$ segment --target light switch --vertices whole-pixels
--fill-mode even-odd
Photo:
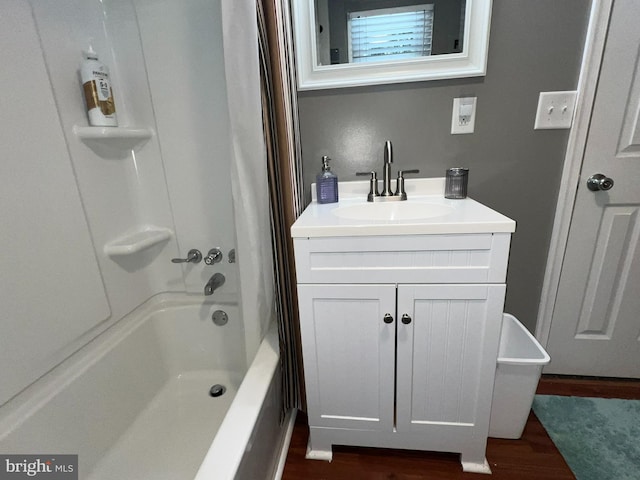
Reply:
[[[561,91],[557,92],[540,92],[534,129],[566,129],[571,128],[575,107],[577,91]]]
[[[477,97],[453,98],[453,106],[451,132],[453,134],[465,134],[474,132],[475,119],[476,103]]]

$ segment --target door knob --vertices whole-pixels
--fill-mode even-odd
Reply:
[[[402,318],[401,320],[403,324],[407,325],[411,323],[412,319],[408,314],[403,314]]]
[[[383,319],[384,323],[389,324],[390,324],[393,322],[393,318],[391,314],[387,313],[388,314],[385,314]]]
[[[609,190],[613,187],[614,183],[613,179],[609,178],[602,174],[598,173],[590,176],[587,180],[587,186],[589,190],[594,191],[605,191]]]

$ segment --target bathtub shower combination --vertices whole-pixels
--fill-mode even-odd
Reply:
[[[3,453],[32,452],[36,444],[40,452],[73,452],[79,454],[81,479],[207,479],[232,478],[237,473],[259,469],[260,475],[238,478],[260,478],[273,460],[254,447],[250,455],[244,455],[248,445],[258,437],[268,445],[278,442],[280,417],[277,336],[273,329],[268,332],[252,364],[247,368],[241,348],[243,329],[237,306],[198,303],[182,295],[162,295],[143,305],[58,367],[32,397],[1,424],[2,431],[9,432],[0,442]],[[211,317],[217,311],[226,311],[229,321],[225,326],[216,326]],[[225,417],[231,418],[231,425],[225,425]],[[233,417],[242,417],[242,421],[233,423]]]
[[[1,64],[12,66],[0,75],[1,89],[13,92],[0,114],[2,145],[9,159],[0,163],[0,224],[10,227],[1,237],[0,264],[0,454],[37,455],[78,455],[78,478],[94,480],[257,480],[277,477],[285,441],[268,190],[260,92],[256,7],[252,0],[4,0],[0,2]],[[109,68],[119,126],[104,128],[89,126],[78,70],[83,53],[90,45]],[[26,142],[25,132],[40,132]]]

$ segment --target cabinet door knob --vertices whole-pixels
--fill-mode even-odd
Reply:
[[[388,314],[385,314],[383,319],[384,323],[389,324],[391,324],[393,321],[393,317],[391,314],[387,313]]]
[[[403,314],[402,318],[401,320],[403,324],[407,325],[411,323],[412,319],[408,314]]]

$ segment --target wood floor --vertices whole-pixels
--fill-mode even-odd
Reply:
[[[305,415],[300,413],[297,418],[282,479],[287,480],[357,480],[480,479],[485,478],[493,480],[571,480],[575,478],[542,426],[532,412],[529,417],[523,436],[520,440],[489,439],[486,456],[493,473],[492,477],[483,477],[477,474],[462,473],[458,455],[426,452],[349,447],[334,447],[332,463],[305,459],[308,430]],[[627,380],[587,379],[543,376],[538,387],[538,394],[545,394],[640,399],[640,381]]]

